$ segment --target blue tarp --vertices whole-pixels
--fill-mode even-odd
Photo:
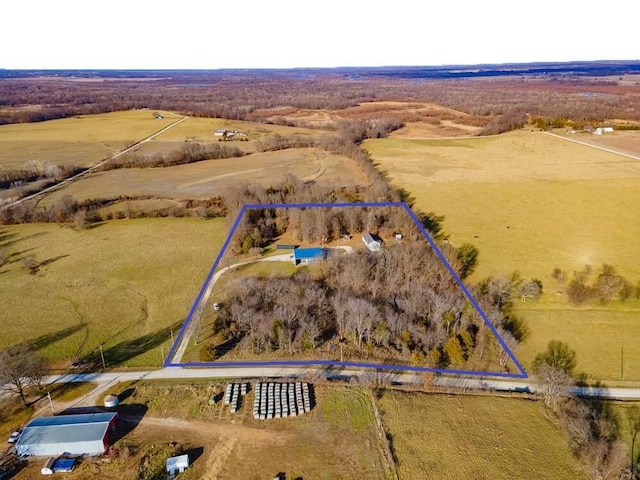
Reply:
[[[52,472],[68,472],[72,471],[75,465],[77,459],[60,458],[55,461],[52,467]]]

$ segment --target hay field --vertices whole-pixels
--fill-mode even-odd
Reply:
[[[616,131],[600,135],[596,135],[588,133],[580,134],[563,134],[562,136],[568,139],[577,141],[604,148],[608,148],[628,154],[640,157],[640,130],[630,131],[616,130]]]
[[[190,117],[189,119],[159,136],[154,140],[157,142],[184,142],[188,137],[198,142],[218,141],[218,137],[212,136],[217,129],[235,130],[245,133],[250,141],[258,139],[266,135],[278,134],[284,137],[291,136],[295,134],[302,135],[317,135],[323,132],[316,130],[251,122],[212,118],[200,118]],[[242,144],[247,142],[232,141],[228,144],[242,148]]]
[[[640,338],[640,308],[618,309],[593,306],[577,308],[567,305],[554,305],[546,302],[539,305],[529,302],[518,309],[526,319],[531,331],[529,338],[516,350],[515,355],[529,367],[537,352],[545,350],[549,341],[560,339],[568,343],[576,352],[577,372],[586,372],[592,379],[607,379],[608,383],[621,381],[623,372],[625,382],[640,382],[640,357],[637,346]]]
[[[640,263],[633,260],[640,255],[640,243],[628,241],[640,232],[640,218],[636,213],[640,207],[640,162],[610,153],[554,138],[540,133],[520,132],[501,136],[463,139],[417,140],[384,139],[366,141],[365,145],[381,169],[388,172],[394,184],[404,187],[415,196],[417,208],[445,216],[444,229],[454,244],[472,242],[480,249],[480,265],[472,280],[517,270],[527,277],[535,276],[545,281],[555,266],[571,272],[588,264],[597,266],[606,261],[631,279],[640,278]]]
[[[544,408],[540,402],[514,398],[413,393],[393,391],[384,391],[378,403],[384,427],[390,439],[396,457],[399,477],[405,480],[485,479],[494,480],[520,478],[566,480],[576,480],[586,478],[575,461],[560,428],[546,418]]]
[[[0,348],[23,342],[33,343],[47,358],[62,365],[93,352],[103,342],[105,356],[109,365],[160,366],[162,349],[166,355],[171,342],[171,330],[177,333],[224,239],[225,229],[223,219],[203,220],[185,219],[143,219],[106,222],[88,230],[79,231],[53,224],[33,224],[2,227],[0,231],[0,247],[8,250],[10,263],[0,269],[0,296],[3,306],[2,323],[4,334],[0,343]],[[21,265],[21,258],[32,256],[43,265],[37,275],[30,275]]]
[[[148,195],[181,199],[206,198],[222,194],[228,189],[246,183],[256,183],[267,186],[278,183],[289,173],[306,181],[315,180],[319,182],[340,180],[341,185],[367,184],[366,178],[355,162],[345,157],[302,148],[250,155],[245,157],[205,161],[165,168],[121,169],[91,174],[53,193],[41,202],[47,206],[67,194],[81,200],[92,198],[107,198],[121,196]]]
[[[151,110],[131,110],[120,112],[80,116],[34,123],[4,125],[0,126],[0,167],[8,169],[20,169],[27,160],[43,161],[48,160],[55,165],[73,165],[88,166],[164,128],[181,117],[175,114],[163,112],[164,119],[153,118]]]
[[[446,216],[442,227],[455,245],[469,241],[478,247],[480,265],[469,281],[474,282],[491,275],[509,274],[517,270],[526,278],[538,278],[543,281],[545,297],[537,309],[521,306],[523,315],[530,319],[531,336],[516,355],[527,368],[538,350],[543,350],[550,339],[567,341],[579,353],[580,369],[600,380],[619,380],[619,350],[629,344],[637,329],[632,319],[638,317],[640,309],[636,301],[630,301],[622,309],[619,304],[603,308],[591,304],[594,312],[586,313],[571,306],[562,295],[557,294],[558,283],[550,277],[555,266],[571,273],[589,264],[596,270],[604,263],[612,265],[634,285],[640,278],[640,243],[633,240],[640,231],[640,161],[570,142],[540,133],[516,132],[500,136],[463,139],[417,140],[384,139],[367,141],[365,145],[382,170],[388,171],[393,183],[404,187],[415,196],[417,208]],[[630,348],[628,354],[629,370],[640,363],[640,351]]]

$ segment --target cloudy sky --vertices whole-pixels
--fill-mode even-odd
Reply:
[[[326,0],[320,1],[298,0],[173,0],[4,0],[0,9],[3,45],[0,51],[0,69],[92,69],[275,68],[397,65],[438,65],[611,59],[635,60],[640,58],[637,22],[640,4],[635,1],[609,2],[590,2],[567,0],[444,0]]]

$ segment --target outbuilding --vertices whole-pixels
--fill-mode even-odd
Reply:
[[[173,475],[179,473],[183,473],[189,466],[189,457],[187,453],[182,455],[168,458],[166,462],[166,470],[168,474]]]
[[[19,439],[16,443],[15,450],[18,455],[39,456],[56,456],[64,454],[77,455],[100,455],[105,452],[109,444],[117,423],[117,413],[97,413],[40,417],[33,420],[25,427]]]
[[[326,259],[328,251],[326,249],[318,247],[312,247],[308,248],[298,248],[293,250],[293,261],[294,265],[315,263]]]
[[[376,235],[367,232],[362,236],[362,240],[368,250],[372,251],[372,252],[380,250],[382,244],[382,240]]]

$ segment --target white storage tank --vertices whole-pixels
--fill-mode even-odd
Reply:
[[[112,394],[108,394],[104,399],[104,407],[107,408],[114,408],[118,406],[119,402],[119,400],[118,395]]]

